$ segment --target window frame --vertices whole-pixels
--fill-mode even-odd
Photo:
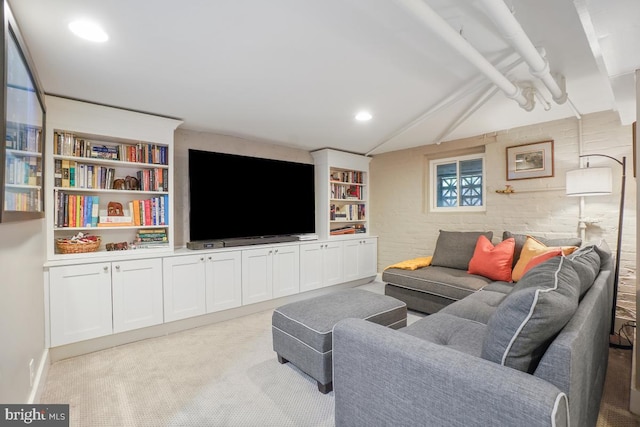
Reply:
[[[434,159],[429,161],[429,182],[428,187],[430,190],[429,204],[430,212],[442,213],[443,212],[482,212],[486,211],[486,199],[487,195],[486,188],[486,161],[484,153],[477,153],[465,155]],[[460,162],[468,160],[476,160],[478,159],[482,160],[482,205],[478,206],[459,206],[460,200],[460,193],[458,190],[457,201],[458,205],[453,207],[437,207],[438,193],[437,165],[456,163],[456,169],[459,179]]]

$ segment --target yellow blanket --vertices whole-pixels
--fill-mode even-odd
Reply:
[[[432,256],[428,256],[426,257],[420,257],[408,260],[403,261],[389,266],[384,269],[395,268],[409,270],[416,270],[416,269],[428,266],[431,264]]]

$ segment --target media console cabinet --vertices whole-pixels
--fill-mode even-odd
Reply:
[[[134,250],[124,259],[90,259],[68,263],[57,261],[45,265],[45,293],[47,313],[47,345],[51,350],[52,361],[131,342],[221,321],[276,307],[285,303],[307,298],[344,287],[351,287],[370,282],[377,275],[377,237],[360,237],[356,235],[328,241],[308,241],[196,251],[180,248],[173,253],[155,257],[143,252],[138,258]]]

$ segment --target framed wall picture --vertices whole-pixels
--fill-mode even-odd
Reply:
[[[507,170],[507,180],[513,180],[552,177],[554,176],[554,165],[553,140],[545,141],[508,147],[506,148]]]
[[[4,86],[0,94],[0,132],[5,135],[5,142],[0,148],[0,222],[30,220],[44,217],[44,195],[43,186],[45,106],[43,93],[27,50],[16,23],[5,0],[0,11],[0,18],[4,24],[4,32],[0,32],[1,39],[0,54],[3,60],[0,66],[0,80]]]

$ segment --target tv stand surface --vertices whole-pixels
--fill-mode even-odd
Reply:
[[[223,240],[224,247],[230,247],[250,245],[267,244],[287,242],[298,241],[298,237],[294,235],[276,235],[272,236],[261,236],[246,238],[239,238],[227,239]]]

